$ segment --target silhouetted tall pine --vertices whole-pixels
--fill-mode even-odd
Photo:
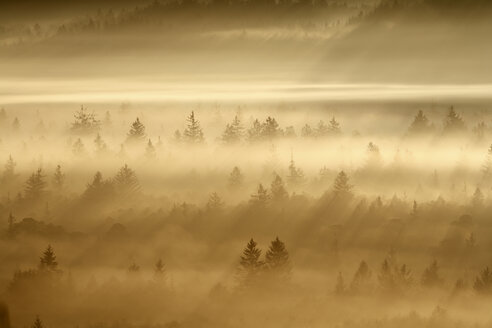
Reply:
[[[189,116],[188,115],[187,122],[187,126],[183,134],[183,139],[187,142],[191,144],[199,144],[204,142],[204,135],[199,122],[195,117],[194,111],[193,110]]]
[[[57,269],[58,264],[56,260],[56,257],[52,248],[50,244],[48,246],[44,252],[42,257],[40,259],[40,268],[44,270],[52,271],[56,271]]]
[[[27,179],[24,193],[26,199],[31,200],[39,200],[43,196],[46,191],[46,185],[45,176],[40,167],[36,172],[31,174],[31,176]]]
[[[272,201],[277,202],[281,202],[286,200],[290,197],[285,187],[285,185],[283,181],[279,175],[277,174],[276,173],[270,187],[270,192]]]
[[[127,141],[132,142],[137,142],[142,141],[146,138],[145,127],[140,121],[138,117],[137,117],[135,121],[132,123],[129,131],[127,135]]]

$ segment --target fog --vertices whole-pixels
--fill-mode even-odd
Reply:
[[[36,2],[25,0],[0,3],[0,328],[260,327],[489,327],[492,292],[490,212],[492,208],[492,87],[489,44],[491,5],[486,1],[417,0],[413,1],[113,1]]]

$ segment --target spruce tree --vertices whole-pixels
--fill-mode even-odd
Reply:
[[[435,287],[439,286],[443,284],[443,280],[442,279],[439,275],[439,268],[438,264],[436,260],[434,260],[424,271],[421,280],[421,284],[426,287]]]
[[[63,189],[65,182],[65,174],[63,173],[60,165],[57,165],[57,166],[54,173],[52,181],[52,184],[55,190],[60,191]]]
[[[86,134],[91,133],[99,129],[100,123],[96,118],[95,113],[88,113],[87,108],[81,107],[74,115],[74,121],[71,128],[72,132],[82,134]]]
[[[46,186],[45,177],[43,173],[41,168],[40,168],[28,178],[26,182],[25,192],[25,198],[31,200],[37,200],[41,198],[44,194],[46,190]]]
[[[288,177],[287,175],[289,185],[294,186],[298,186],[304,182],[304,174],[302,170],[296,166],[295,161],[294,163],[293,155],[291,155],[291,160],[288,169],[289,173]]]
[[[418,135],[429,132],[431,128],[430,124],[428,119],[422,110],[419,110],[408,130],[408,133],[412,135]]]
[[[204,135],[199,122],[195,117],[194,111],[193,110],[189,116],[188,115],[187,122],[187,126],[185,130],[184,129],[183,137],[185,141],[191,144],[199,144],[204,142]]]
[[[444,124],[444,133],[449,134],[464,132],[466,129],[465,123],[461,116],[454,110],[454,107],[451,107],[446,117]]]
[[[125,164],[117,173],[113,180],[115,189],[117,193],[125,197],[135,196],[140,190],[140,185],[137,177],[134,171]]]
[[[210,196],[206,206],[209,211],[215,211],[219,210],[223,208],[224,204],[222,200],[219,195],[215,192],[213,192]]]
[[[261,250],[257,247],[257,243],[251,238],[247,245],[244,249],[242,254],[240,258],[239,267],[239,273],[242,285],[245,286],[249,286],[254,283],[264,263],[260,260]]]
[[[237,166],[235,166],[230,174],[228,182],[229,187],[233,189],[237,189],[241,187],[243,183],[244,178],[240,170]]]
[[[341,130],[340,123],[334,118],[336,117],[332,117],[332,118],[329,123],[330,123],[329,128],[329,133],[334,136],[339,135],[341,134]]]
[[[333,192],[336,197],[346,197],[351,196],[351,191],[353,186],[349,184],[349,178],[347,174],[343,171],[340,171],[335,179],[333,186]]]
[[[289,255],[286,249],[285,244],[276,237],[276,239],[272,241],[270,246],[265,256],[265,264],[268,270],[280,273],[286,274],[290,273],[290,264]]]
[[[127,135],[127,141],[130,142],[135,142],[142,141],[144,140],[146,136],[145,131],[145,127],[140,121],[138,117],[137,117],[135,121],[131,124],[130,130]]]
[[[151,139],[149,139],[146,147],[145,156],[149,159],[155,159],[156,155],[156,152],[155,148],[152,143]]]
[[[4,167],[4,171],[2,177],[2,182],[8,184],[14,181],[17,176],[16,172],[15,171],[16,163],[13,159],[11,155],[9,155],[9,157]]]
[[[238,116],[236,115],[231,123],[226,125],[226,127],[223,133],[221,138],[224,144],[236,144],[241,140],[243,133],[243,128],[240,120]]]
[[[257,206],[264,206],[268,203],[269,199],[269,197],[268,192],[266,188],[264,188],[262,184],[259,184],[257,190],[256,194],[251,195],[250,203]]]
[[[271,197],[272,201],[277,202],[281,202],[286,200],[290,197],[286,189],[283,181],[279,175],[275,173],[274,179],[271,184],[270,189]]]
[[[95,152],[97,156],[100,156],[106,154],[108,149],[107,150],[107,145],[99,133],[95,136],[97,137],[94,139],[95,148]]]
[[[43,253],[43,255],[40,259],[40,268],[44,270],[52,271],[56,271],[57,269],[58,264],[56,260],[56,257],[52,248],[49,244],[47,248]]]
[[[80,137],[74,143],[72,146],[72,151],[74,155],[79,156],[85,154],[85,147]]]

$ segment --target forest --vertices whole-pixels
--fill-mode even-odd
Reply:
[[[1,108],[3,170],[1,174],[0,214],[3,218],[0,253],[2,261],[0,322],[6,327],[213,327],[335,325],[345,327],[440,326],[485,327],[489,323],[486,309],[492,298],[492,275],[489,249],[492,242],[489,218],[492,177],[492,155],[490,114],[474,103],[467,112],[448,105],[425,107],[419,104],[399,104],[396,111],[375,103],[379,110],[371,110],[377,129],[370,130],[367,117],[360,118],[357,110],[346,104],[339,110],[327,110],[323,104],[309,104],[310,110],[263,105],[205,106],[174,105],[163,113],[159,106],[142,109],[125,103],[116,108],[102,104],[70,110],[63,108]],[[285,316],[291,308],[297,315]]]
[[[0,0],[0,328],[297,328],[301,327],[372,328],[482,328],[491,327],[492,283],[492,60],[492,0]]]

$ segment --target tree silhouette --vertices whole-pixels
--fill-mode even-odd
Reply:
[[[354,292],[358,292],[367,287],[367,283],[368,284],[371,277],[372,273],[369,267],[365,261],[361,261],[357,270],[354,275],[353,279],[350,285],[350,290]]]
[[[367,159],[366,166],[371,168],[375,168],[381,166],[382,164],[382,159],[379,148],[377,145],[372,142],[371,141],[368,145],[367,150]]]
[[[72,146],[72,151],[74,155],[79,156],[85,154],[85,147],[80,137],[74,143]]]
[[[329,128],[329,133],[332,135],[340,135],[341,133],[341,128],[339,122],[334,118],[336,117],[332,117],[332,118],[329,123],[330,123]]]
[[[408,130],[408,133],[412,135],[418,135],[422,134],[427,133],[431,130],[431,127],[428,119],[422,110],[419,110]]]
[[[16,179],[17,175],[15,171],[16,163],[13,159],[11,155],[9,155],[9,157],[4,167],[4,171],[2,177],[2,182],[7,184],[12,182]]]
[[[156,152],[155,148],[152,143],[151,139],[149,139],[146,147],[145,156],[149,159],[154,159],[156,156]]]
[[[115,191],[122,196],[127,197],[137,194],[140,190],[140,185],[137,177],[134,171],[129,168],[126,163],[117,173],[113,180],[114,182]]]
[[[244,249],[242,254],[240,258],[239,267],[239,273],[242,285],[248,286],[254,283],[264,263],[260,260],[261,250],[257,247],[257,243],[251,238],[247,245]]]
[[[215,192],[213,192],[210,196],[206,206],[209,211],[215,211],[219,210],[223,208],[224,204],[222,200],[219,195]]]
[[[56,271],[57,269],[58,264],[56,261],[56,257],[52,248],[50,244],[43,253],[43,255],[40,259],[40,268],[44,270],[52,271]]]
[[[55,190],[60,191],[63,189],[65,182],[65,174],[62,172],[61,167],[62,166],[58,165],[57,166],[54,173],[52,181],[52,184]]]
[[[244,178],[240,170],[237,166],[235,166],[230,174],[228,181],[228,185],[233,189],[237,189],[242,186],[242,185]]]
[[[231,123],[226,125],[226,127],[223,133],[221,138],[224,144],[234,144],[238,143],[241,139],[243,134],[243,128],[240,120],[238,116],[236,115]]]
[[[443,284],[443,280],[439,275],[439,268],[438,264],[436,260],[434,260],[424,271],[421,280],[421,284],[426,287],[435,287],[440,286]]]
[[[281,178],[278,174],[275,174],[274,179],[271,184],[270,190],[271,196],[272,201],[276,202],[280,202],[284,201],[288,199],[289,195]]]
[[[95,174],[91,183],[87,184],[86,190],[84,192],[83,197],[88,200],[98,202],[107,198],[112,195],[113,190],[112,185],[109,181],[104,181],[102,174],[98,170]]]
[[[458,114],[455,112],[453,105],[449,110],[444,123],[444,133],[445,133],[449,134],[462,132],[466,130],[466,127],[462,117]]]
[[[44,195],[46,186],[45,177],[43,173],[41,168],[40,168],[28,178],[26,182],[26,186],[24,191],[26,199],[33,200],[38,200]]]
[[[336,197],[344,197],[351,196],[351,191],[353,187],[353,186],[349,184],[349,178],[347,174],[343,171],[340,171],[335,179],[333,186],[333,192]]]
[[[270,246],[268,250],[265,255],[265,264],[268,270],[276,272],[283,274],[290,274],[290,266],[289,255],[287,251],[284,243],[277,238],[272,241]]]
[[[138,117],[137,117],[135,121],[132,123],[129,131],[127,135],[127,141],[130,142],[135,142],[142,141],[144,140],[146,136],[145,131],[145,127],[140,121]]]
[[[87,108],[81,107],[74,115],[74,121],[71,127],[72,132],[83,134],[91,133],[98,130],[100,126],[100,122],[96,118],[95,113],[88,113]]]
[[[106,154],[108,149],[107,146],[107,145],[99,133],[95,136],[97,137],[94,139],[95,148],[95,152],[97,156],[100,156]]]
[[[195,115],[193,110],[189,116],[188,115],[187,122],[187,126],[185,130],[184,129],[183,137],[185,141],[191,144],[199,144],[204,142],[204,138],[202,129],[201,129],[199,121],[195,118]]]
[[[133,274],[135,273],[139,273],[140,271],[140,265],[139,267],[136,263],[132,263],[128,268],[128,272]]]
[[[301,136],[304,137],[313,137],[315,136],[315,132],[310,125],[306,124],[305,124],[301,130]]]
[[[257,206],[264,206],[268,203],[269,199],[267,188],[266,190],[261,183],[260,185],[259,183],[256,194],[251,195],[250,203]]]
[[[289,174],[287,177],[289,185],[296,186],[301,185],[304,181],[304,174],[302,170],[296,166],[292,154],[291,156],[291,160],[288,168]]]

